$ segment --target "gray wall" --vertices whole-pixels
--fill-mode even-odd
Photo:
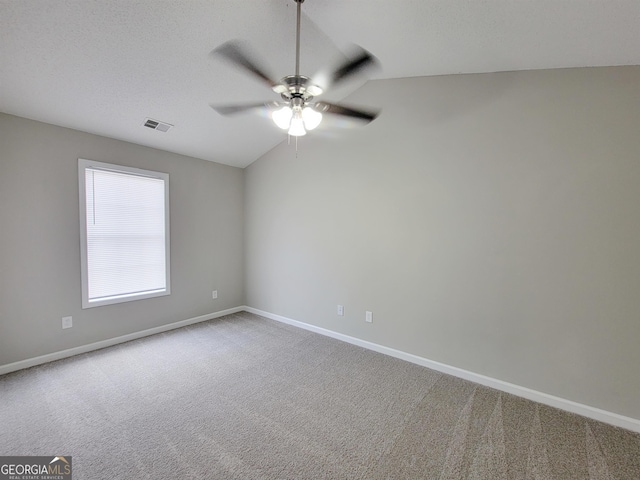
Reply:
[[[0,114],[0,365],[116,337],[242,305],[244,300],[243,285],[243,170],[3,114]],[[81,297],[77,161],[78,157],[170,173],[171,254],[171,296],[81,310]],[[61,317],[73,315],[74,328],[61,330]],[[219,299],[214,301],[211,297],[212,289],[219,289]]]
[[[280,145],[245,170],[246,305],[509,382],[634,418],[640,418],[640,293],[640,67],[622,67],[417,78],[369,82],[346,101],[383,107],[383,115],[367,127],[345,131],[321,131],[299,139],[297,159],[294,146]],[[336,304],[345,304],[345,317],[336,316]],[[373,311],[374,323],[364,323],[365,310]]]

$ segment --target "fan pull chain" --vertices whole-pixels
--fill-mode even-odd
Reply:
[[[298,136],[295,136],[295,142],[296,160],[298,157]],[[288,146],[290,146],[291,142],[291,135],[289,135],[287,136],[288,140]]]

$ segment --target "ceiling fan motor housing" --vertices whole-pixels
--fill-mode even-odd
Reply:
[[[281,94],[282,98],[287,101],[293,98],[301,98],[306,101],[310,100],[315,96],[322,94],[322,89],[318,86],[312,83],[310,78],[302,75],[290,75],[283,78],[280,82],[280,84],[274,86],[273,90],[277,93]]]

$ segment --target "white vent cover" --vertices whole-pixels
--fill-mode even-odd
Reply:
[[[143,126],[152,129],[162,132],[166,132],[174,126],[168,123],[159,121],[148,118],[146,118],[144,123]]]

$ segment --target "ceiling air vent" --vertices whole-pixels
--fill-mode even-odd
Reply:
[[[143,126],[155,130],[162,132],[166,132],[173,127],[173,125],[163,122],[147,118],[144,123]]]

